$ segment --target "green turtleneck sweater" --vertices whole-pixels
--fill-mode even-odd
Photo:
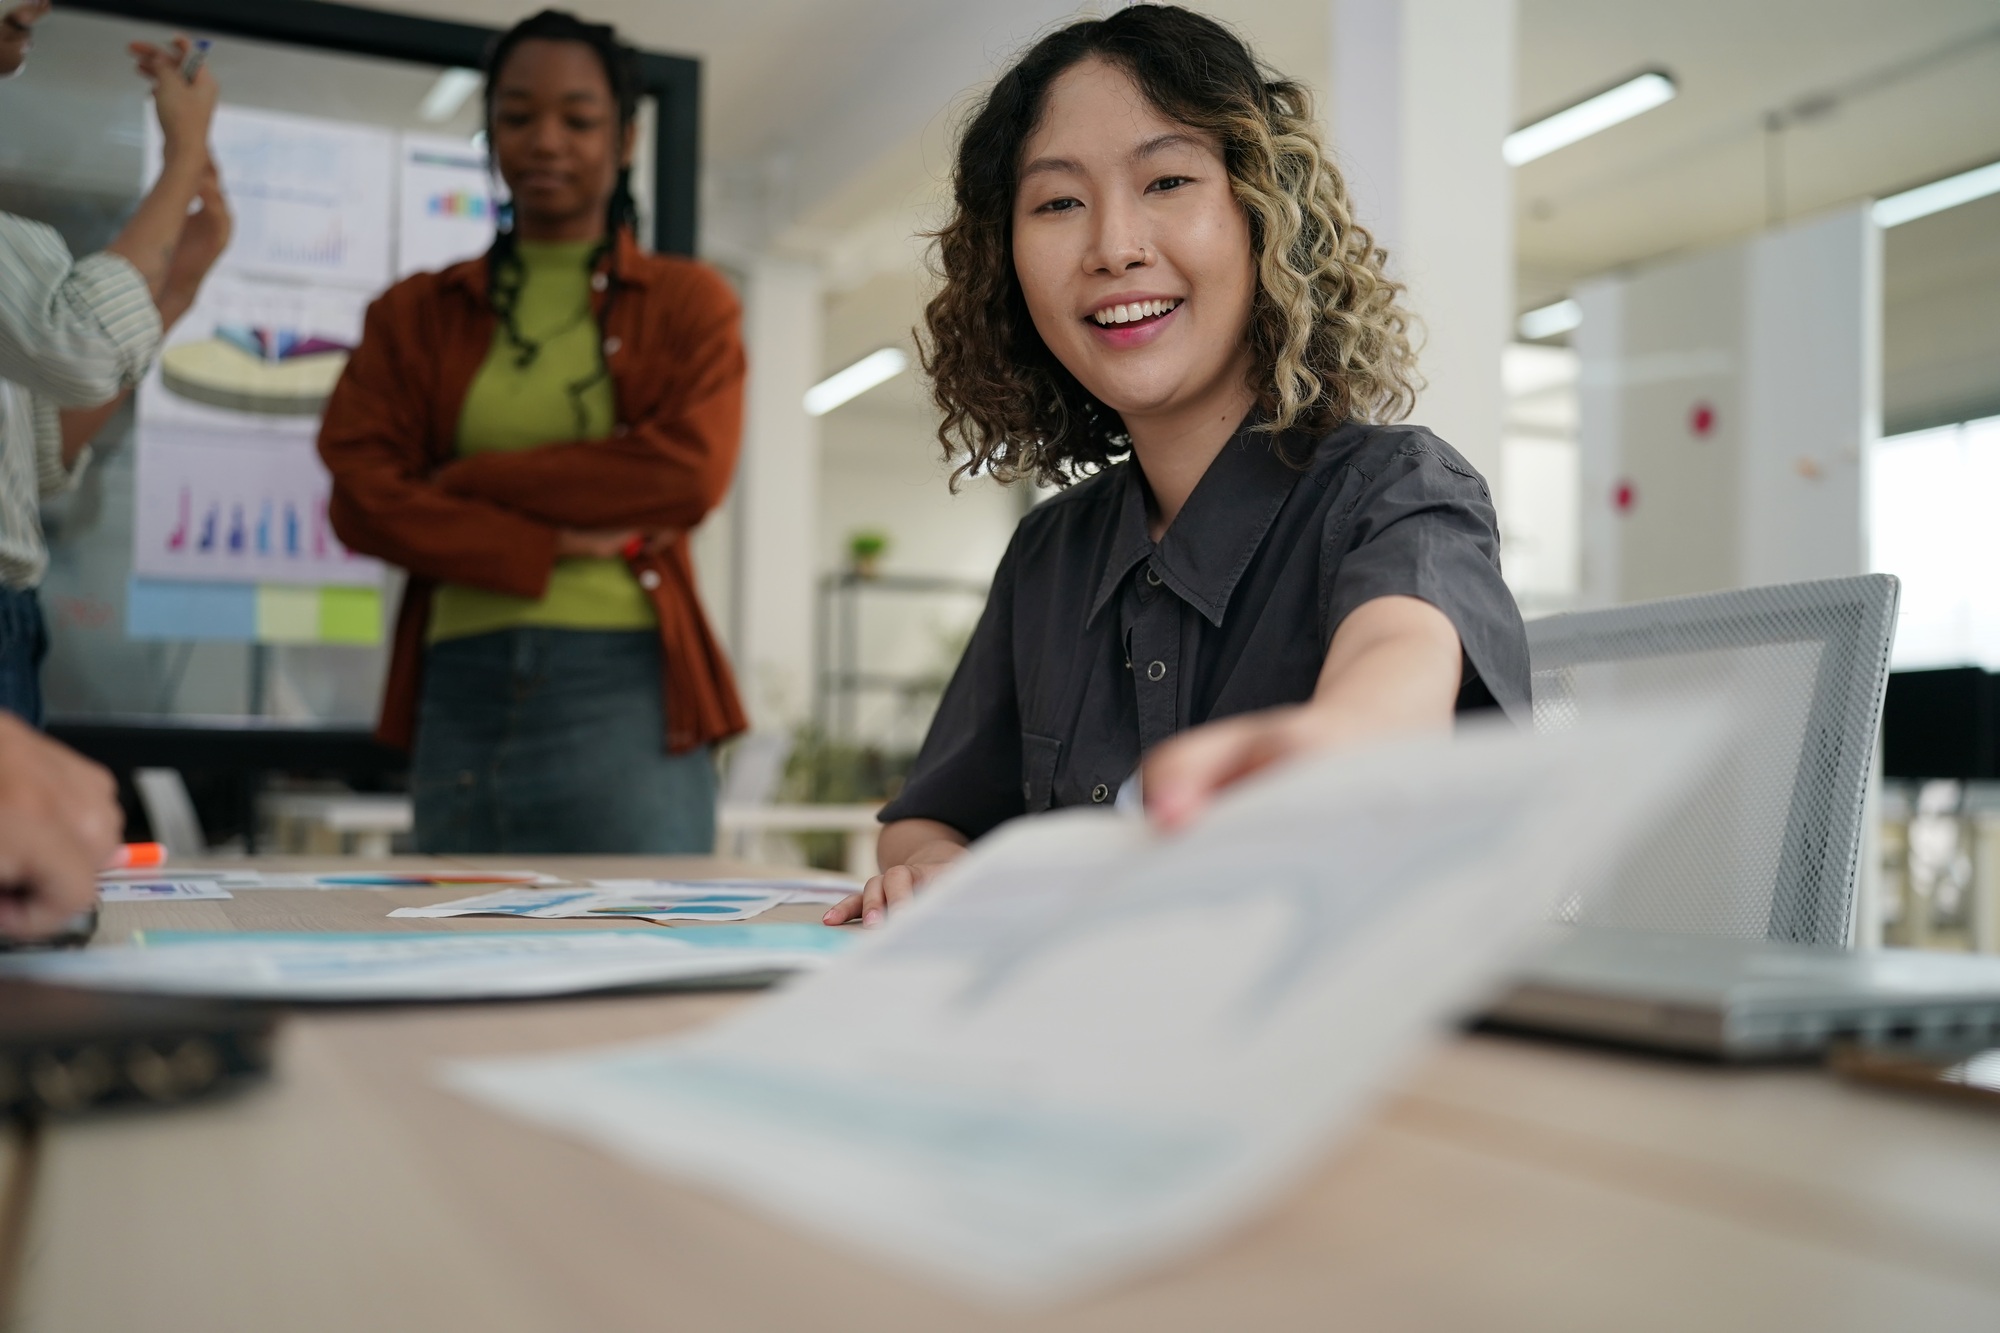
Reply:
[[[591,315],[588,261],[596,243],[520,243],[517,250],[524,270],[516,304],[516,325],[524,339],[541,347],[529,366],[520,366],[520,352],[500,326],[463,402],[457,434],[458,454],[526,450],[554,443],[605,438],[611,434],[616,412],[613,384],[600,372],[599,332]],[[652,628],[657,622],[654,606],[622,559],[558,559],[542,598],[526,599],[464,585],[446,584],[437,589],[430,620],[430,642],[526,625],[595,630]],[[579,395],[570,386],[595,378]]]

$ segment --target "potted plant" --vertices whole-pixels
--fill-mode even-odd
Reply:
[[[891,544],[887,534],[878,530],[860,530],[851,534],[848,543],[853,572],[861,578],[874,578],[879,572],[881,559]]]

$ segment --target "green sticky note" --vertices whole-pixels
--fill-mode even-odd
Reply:
[[[321,593],[319,588],[266,584],[257,587],[256,636],[259,642],[282,643],[312,643],[320,640]]]
[[[382,604],[380,588],[331,586],[319,589],[318,632],[322,642],[371,645],[381,642],[382,636]]]

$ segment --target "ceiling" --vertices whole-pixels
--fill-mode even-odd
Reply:
[[[2000,5],[1984,0],[1682,0],[1670,4],[1624,0],[1521,0],[1517,99],[1524,122],[1649,65],[1665,67],[1680,83],[1680,97],[1656,111],[1518,169],[1516,183],[1522,304],[1552,299],[1579,276],[1733,237],[1864,196],[1881,195],[2000,157]],[[1784,127],[1766,128],[1774,111]]]

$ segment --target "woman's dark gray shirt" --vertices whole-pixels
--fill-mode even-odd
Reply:
[[[1278,457],[1272,435],[1241,430],[1212,463],[1159,543],[1149,538],[1145,481],[1133,461],[1122,462],[1042,503],[1022,520],[998,569],[982,618],[947,689],[908,782],[880,819],[929,818],[974,837],[1021,813],[1110,801],[1148,748],[1191,725],[1311,697],[1335,629],[1362,603],[1387,595],[1416,596],[1441,610],[1456,627],[1466,656],[1459,711],[1498,706],[1520,721],[1529,715],[1529,657],[1519,609],[1501,577],[1496,513],[1483,478],[1454,450],[1422,427],[1349,424],[1319,441],[1303,471]]]

